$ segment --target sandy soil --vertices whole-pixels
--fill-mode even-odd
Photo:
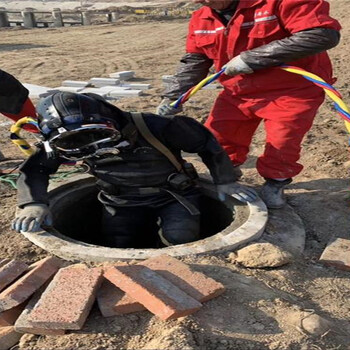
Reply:
[[[283,350],[350,349],[350,328],[349,324],[350,302],[350,286],[349,273],[322,266],[317,260],[332,236],[350,238],[349,231],[350,197],[348,175],[350,165],[347,146],[348,138],[343,123],[331,107],[329,100],[322,107],[313,127],[304,142],[302,162],[305,166],[304,172],[291,184],[287,193],[289,202],[302,219],[307,231],[306,251],[303,258],[283,268],[258,270],[243,268],[230,262],[226,254],[184,259],[199,269],[221,281],[227,286],[227,292],[221,297],[207,303],[201,311],[190,317],[164,323],[147,313],[104,319],[95,306],[84,329],[58,338],[27,335],[20,344],[21,349],[152,349],[274,349]],[[59,85],[64,79],[85,80],[92,77],[105,76],[114,71],[133,70],[137,73],[137,80],[152,84],[153,88],[142,97],[121,100],[118,104],[122,109],[155,111],[161,91],[161,75],[172,73],[179,58],[183,53],[187,21],[159,22],[136,24],[116,24],[56,29],[2,30],[0,36],[1,68],[12,73],[24,82],[54,87]],[[15,209],[15,192],[8,184],[0,183],[0,257],[14,257],[30,262],[45,256],[45,252],[10,230],[9,225]],[[344,27],[342,43],[331,52],[338,81],[336,86],[350,104],[348,63],[350,58],[350,26],[346,20],[350,15],[350,5],[347,1],[331,0],[333,15],[341,21]],[[313,338],[291,323],[291,313],[296,310],[313,310],[333,323],[335,330],[320,337]],[[201,91],[186,105],[186,113],[199,120],[204,120],[215,97],[216,91]],[[261,129],[254,140],[250,159],[244,167],[244,181],[258,188],[262,182],[254,167],[255,160],[262,150],[264,135]],[[9,142],[7,128],[1,127],[0,148],[8,157],[22,157]]]

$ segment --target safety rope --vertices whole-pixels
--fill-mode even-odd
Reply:
[[[334,106],[335,108],[344,120],[347,131],[350,133],[350,111],[348,107],[342,99],[341,94],[331,85],[327,83],[320,77],[303,69],[292,66],[285,65],[276,68],[296,74],[303,76],[306,79],[310,81],[324,90],[327,95],[334,101]],[[203,87],[209,84],[220,77],[224,73],[225,69],[221,69],[220,71],[216,73],[209,76],[183,94],[175,101],[170,104],[174,109],[178,107],[185,102],[195,94]]]
[[[50,176],[50,181],[56,182],[61,181],[77,173],[84,173],[85,169],[84,168],[79,166],[70,171],[60,171],[58,172],[54,175]],[[16,173],[12,174],[8,174],[0,175],[0,182],[9,183],[14,189],[18,189],[16,183],[18,178],[20,174],[19,173]]]
[[[347,131],[350,133],[350,110],[343,100],[341,94],[331,85],[327,83],[320,77],[303,69],[292,66],[284,65],[276,68],[287,71],[291,73],[300,75],[325,91],[326,95],[330,97],[334,102],[334,107],[344,120]],[[10,137],[13,143],[17,145],[26,156],[29,156],[33,154],[35,150],[30,145],[27,141],[20,136],[20,132],[25,125],[30,124],[38,128],[37,120],[29,117],[25,117],[20,119],[14,124],[10,128],[11,133]],[[219,78],[224,73],[225,69],[223,67],[220,71],[209,76],[204,79],[195,86],[191,88],[185,93],[181,95],[178,99],[170,104],[175,109],[186,102],[200,90]]]
[[[17,121],[11,126],[10,130],[11,134],[10,133],[10,138],[14,144],[18,146],[23,153],[27,156],[28,156],[32,155],[35,151],[31,146],[25,139],[20,136],[21,130],[22,130],[24,126],[29,124],[34,126],[38,129],[38,124],[36,120],[32,118],[28,117],[23,117]]]

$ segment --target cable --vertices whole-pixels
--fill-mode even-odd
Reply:
[[[347,131],[350,133],[350,110],[343,100],[341,94],[331,85],[326,82],[318,76],[303,69],[292,66],[285,65],[276,68],[296,74],[303,76],[306,79],[323,89],[328,97],[330,97],[334,102],[334,106],[337,111],[344,120]],[[170,104],[171,107],[176,108],[185,103],[189,99],[203,87],[209,84],[217,79],[224,73],[225,69],[221,69],[220,71],[214,74],[207,77],[195,86],[190,89],[185,93],[180,96],[176,101]]]

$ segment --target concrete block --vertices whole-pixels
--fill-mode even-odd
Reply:
[[[10,286],[0,293],[0,312],[10,309],[19,305],[25,301],[48,280],[55,274],[62,265],[62,260],[55,257],[48,257],[41,260],[30,266],[30,270],[23,276]]]
[[[135,72],[133,71],[119,71],[121,72],[116,72],[109,74],[109,77],[112,78],[117,78],[121,80],[129,80],[135,77]]]
[[[121,87],[133,89],[131,90],[143,90],[141,91],[147,90],[151,88],[151,84],[143,84],[132,83],[128,84],[121,84]]]
[[[326,265],[335,267],[339,269],[344,270],[350,271],[350,239],[337,238],[329,242],[326,248],[323,252],[320,258],[320,262],[324,263]]]
[[[21,261],[13,260],[1,267],[0,268],[0,291],[1,291],[15,280],[26,271],[28,270],[29,266]]]
[[[145,266],[155,271],[161,275],[193,298],[201,302],[207,301],[220,295],[224,292],[225,288],[222,284],[207,276],[202,273],[194,271],[190,266],[184,263],[179,260],[168,255],[161,255],[147,260],[139,264],[140,265]]]
[[[54,92],[59,91],[68,92],[77,93],[84,89],[84,87],[74,87],[64,86],[61,86],[53,88]],[[52,90],[47,91],[49,92]]]
[[[134,97],[142,95],[142,91],[140,90],[119,89],[116,89],[114,90],[109,92],[108,95],[110,97]]]
[[[120,81],[119,79],[111,78],[91,78],[88,83],[96,87],[111,86],[116,86],[120,85]]]
[[[84,265],[78,264],[60,270],[56,275],[43,294],[39,301],[35,306],[28,319],[33,327],[48,329],[69,329],[73,330],[82,328],[94,302],[97,290],[102,279],[102,270],[98,268],[90,269]]]
[[[0,313],[0,327],[10,326],[14,325],[19,316],[22,312],[24,310],[25,306],[26,303],[22,303],[16,307],[9,310],[4,311]]]
[[[29,91],[29,97],[34,98],[39,98],[47,94],[49,90],[52,90],[52,88],[47,87],[33,84],[29,84],[25,83],[23,84]]]
[[[13,326],[8,326],[10,327],[1,327],[0,330],[0,350],[8,350],[18,343],[19,341],[22,336],[22,334],[18,333],[15,331]]]
[[[112,91],[116,91],[115,90],[119,91],[130,90],[130,88],[118,86],[113,86],[107,85],[109,86],[103,86],[99,88],[102,91],[108,93]]]
[[[99,88],[85,88],[83,89],[82,90],[78,92],[81,93],[93,93],[99,95],[103,97],[106,97],[107,96],[107,92],[104,91]]]
[[[101,312],[104,317],[108,317],[136,312],[146,310],[144,306],[126,294],[119,288],[109,281],[105,279],[102,285],[97,294],[97,300],[99,308]]]
[[[131,297],[141,303],[150,311],[163,320],[173,319],[191,314],[200,309],[202,304],[181,290],[176,286],[154,271],[144,266],[136,265],[126,266],[113,267],[105,271],[105,278],[106,278],[125,292]]]
[[[14,326],[16,331],[20,333],[29,333],[39,335],[61,335],[65,334],[65,330],[57,330],[45,329],[32,326],[29,320],[30,315],[32,310],[39,300],[46,286],[41,288],[35,293],[29,301],[25,308],[16,321]]]
[[[82,88],[87,87],[89,83],[86,81],[78,81],[70,80],[66,80],[62,82],[62,86],[67,87],[75,87]]]

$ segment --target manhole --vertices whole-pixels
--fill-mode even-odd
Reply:
[[[98,224],[98,218],[95,214],[96,208],[99,204],[96,199],[95,178],[85,175],[70,178],[69,182],[54,184],[49,192],[52,211],[54,215],[54,223],[55,229],[33,233],[23,232],[23,235],[36,245],[53,254],[67,260],[75,260],[93,262],[120,260],[145,259],[165,253],[174,256],[181,256],[214,252],[234,249],[260,237],[264,230],[268,218],[265,204],[259,199],[248,205],[243,205],[230,197],[224,202],[218,201],[215,185],[202,180],[203,192],[202,208],[204,212],[202,225],[202,239],[195,242],[157,249],[153,248],[136,249],[132,248],[123,249],[107,247],[99,245]]]

